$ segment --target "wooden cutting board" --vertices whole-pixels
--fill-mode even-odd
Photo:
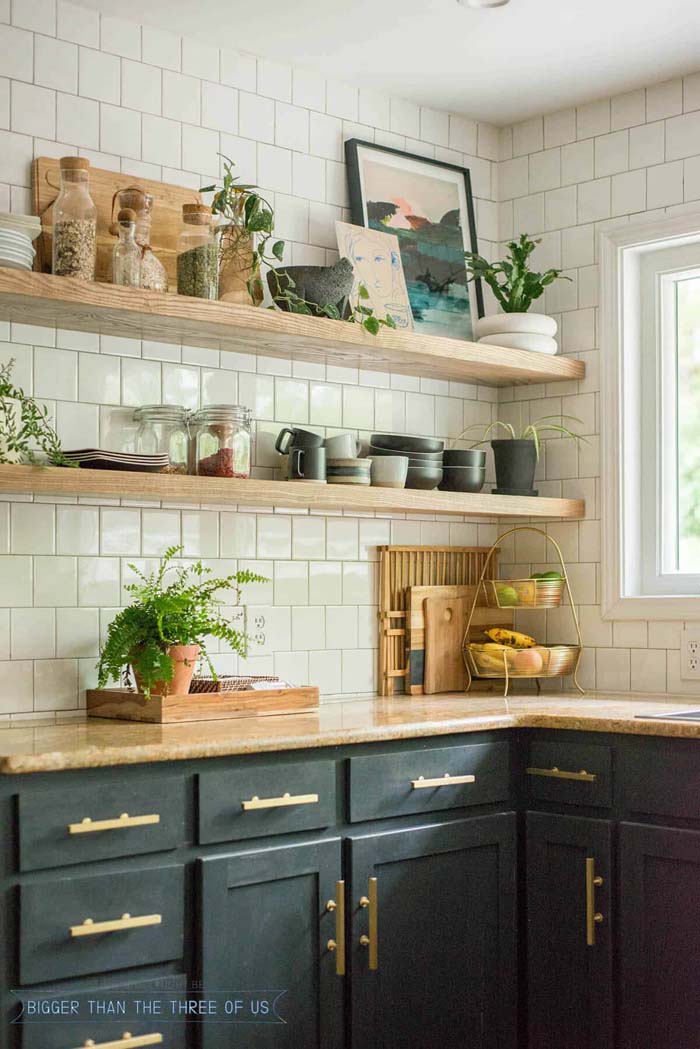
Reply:
[[[423,602],[425,661],[424,669],[423,692],[429,694],[465,690],[468,683],[468,676],[462,653],[462,648],[466,627],[473,601],[473,587],[469,596],[460,596],[459,591],[467,588],[442,588],[456,593],[426,597]],[[483,628],[494,625],[513,627],[513,611],[495,609],[478,606],[474,610],[470,632],[470,640],[483,640]]]

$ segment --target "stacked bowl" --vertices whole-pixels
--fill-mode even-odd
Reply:
[[[31,242],[41,233],[41,224],[39,219],[33,216],[29,216],[0,212],[0,266],[8,268],[23,270],[32,270],[36,252]]]
[[[434,438],[425,438],[405,435],[385,434],[372,434],[367,457],[399,456],[408,458],[408,467],[405,487],[411,489],[433,490],[439,486],[443,478],[442,461],[444,442]]]
[[[486,451],[481,449],[450,449],[443,451],[443,479],[439,486],[441,491],[452,491],[466,493],[478,493],[482,488],[485,482],[485,471]]]

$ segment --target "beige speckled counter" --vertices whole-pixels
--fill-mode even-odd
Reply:
[[[700,704],[669,696],[591,695],[582,698],[572,693],[550,694],[543,698],[523,697],[506,699],[468,696],[461,693],[426,697],[365,699],[326,703],[312,714],[264,717],[161,726],[94,719],[44,725],[23,723],[0,730],[0,772],[7,774],[41,772],[285,750],[521,727],[532,727],[648,735],[700,739],[700,722],[646,720],[643,715],[698,708]]]

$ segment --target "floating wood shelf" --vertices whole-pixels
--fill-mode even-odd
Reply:
[[[327,485],[280,481],[228,479],[136,472],[7,465],[0,465],[0,493],[31,493],[45,495],[105,497],[205,504],[302,508],[311,508],[318,511],[339,510],[382,513],[420,513],[491,517],[524,517],[580,519],[584,514],[583,500],[550,498],[498,496],[486,493],[471,494],[343,485]]]
[[[179,344],[187,344],[301,360],[495,386],[540,383],[583,379],[585,364],[574,359],[445,338],[384,330],[372,337],[356,325],[219,302],[211,302],[188,297],[0,268],[0,319],[10,321]]]

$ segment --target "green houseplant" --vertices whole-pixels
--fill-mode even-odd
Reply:
[[[546,288],[559,279],[570,280],[559,269],[551,268],[541,273],[530,268],[530,257],[541,240],[533,240],[525,233],[517,239],[507,243],[508,254],[505,259],[491,263],[478,253],[466,252],[465,258],[469,280],[483,280],[493,293],[503,312],[479,319],[475,326],[475,333],[479,340],[517,349],[526,349],[553,354],[558,351],[554,339],[557,329],[556,321],[548,316],[528,312],[533,303],[542,297]]]
[[[221,154],[224,172],[222,189],[213,184],[202,188],[200,192],[214,192],[211,212],[219,217],[219,298],[230,302],[259,305],[264,297],[260,273],[261,263],[273,265],[283,259],[284,240],[274,240],[268,252],[268,246],[273,237],[274,213],[272,206],[258,191],[255,185],[240,182],[234,172],[235,162]]]
[[[485,443],[494,431],[503,430],[508,436],[503,439],[492,438],[490,443],[494,453],[497,491],[502,494],[537,495],[533,488],[535,470],[540,458],[542,433],[558,433],[562,436],[585,442],[586,438],[565,426],[565,420],[581,423],[577,417],[559,414],[541,417],[517,430],[512,424],[498,420],[491,423],[483,430],[482,438],[471,446],[476,448]],[[470,427],[459,436],[462,437],[475,427]]]
[[[130,688],[132,670],[139,690],[145,694],[184,694],[188,693],[196,662],[203,658],[216,681],[216,674],[206,648],[206,638],[213,637],[226,641],[233,651],[242,655],[247,653],[249,638],[231,625],[222,612],[222,593],[234,591],[232,603],[238,602],[243,584],[266,581],[264,577],[248,571],[239,571],[224,577],[213,577],[211,571],[199,561],[184,566],[171,563],[183,548],[173,546],[167,549],[156,571],[147,575],[130,565],[137,579],[125,588],[133,596],[133,603],[120,611],[110,624],[98,665],[98,687],[104,688],[110,680],[121,680]]]
[[[7,363],[0,365],[0,463],[23,463],[38,464],[43,461],[37,453],[41,453],[51,466],[77,466],[65,458],[58,435],[50,422],[46,406],[41,406],[12,382],[12,372],[16,361],[11,358]]]

